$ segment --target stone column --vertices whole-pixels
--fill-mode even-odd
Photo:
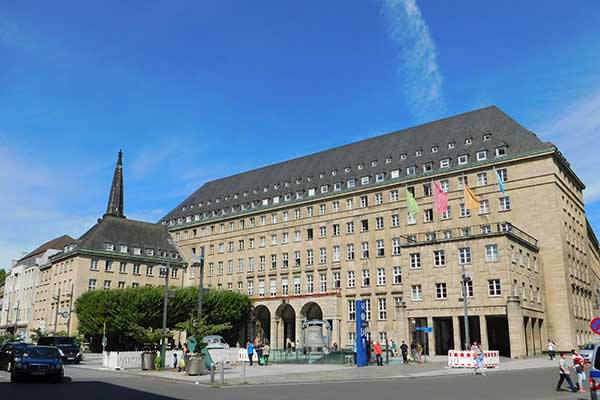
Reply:
[[[271,348],[275,348],[276,345],[277,347],[278,341],[278,336],[279,320],[275,318],[271,318],[270,325],[270,344]]]
[[[489,346],[487,327],[487,323],[486,316],[484,315],[480,315],[479,318],[480,331],[481,341],[481,346],[483,350],[496,350],[494,349],[490,349]]]
[[[523,314],[519,296],[508,296],[507,301],[507,314],[509,334],[511,353],[511,358],[522,358],[526,356],[525,339],[523,324]]]
[[[532,326],[532,322],[533,322],[531,317],[525,317],[526,324],[525,327],[525,334],[526,346],[527,356],[531,356],[534,355],[533,331]]]
[[[429,355],[431,356],[436,355],[435,337],[435,333],[433,329],[434,322],[433,321],[433,317],[429,316],[427,318],[427,326],[431,328],[432,330],[431,332],[427,334],[428,339],[428,343]]]
[[[452,317],[453,325],[453,331],[454,349],[452,350],[461,350],[463,346],[461,341],[460,328],[460,320],[458,316],[454,316]]]
[[[277,322],[277,329],[278,327],[277,336],[277,349],[285,349],[285,343],[284,345],[285,337],[284,339],[285,329],[285,321],[281,318],[279,318]]]
[[[296,337],[297,350],[299,350],[298,346],[299,347],[303,347],[302,328],[302,317],[297,317],[296,320],[296,329],[295,333]]]

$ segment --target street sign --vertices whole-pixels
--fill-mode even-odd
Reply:
[[[63,311],[61,314],[62,317],[64,318],[68,318],[69,316],[69,312],[67,311]]]
[[[433,331],[432,327],[416,327],[415,330],[418,331],[422,331],[427,333],[431,333]]]
[[[600,335],[600,317],[595,317],[590,323],[590,327],[591,331],[598,335]]]

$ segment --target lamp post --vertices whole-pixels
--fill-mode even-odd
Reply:
[[[205,260],[204,253],[205,249],[203,245],[200,249],[200,255],[192,255],[193,260],[194,259],[199,261],[193,264],[198,266],[199,270],[199,286],[198,307],[198,319],[200,319],[202,315],[203,301],[203,282],[204,260]]]
[[[170,262],[167,255],[166,265],[164,268],[165,279],[164,290],[163,313],[162,328],[162,333],[161,356],[161,369],[164,369],[165,364],[166,350],[166,344],[167,322],[168,298],[169,297],[168,286],[170,267]]]
[[[70,334],[70,328],[71,318],[72,308],[74,296],[74,284],[72,284],[71,287],[70,293],[69,293],[66,295],[70,298],[69,307],[69,312],[67,322],[67,336],[71,335]]]
[[[17,326],[19,315],[19,310],[20,300],[17,300],[17,303],[14,308],[15,310],[15,316],[14,327],[13,332],[16,337],[17,333]]]
[[[57,331],[57,325],[58,319],[59,309],[61,294],[61,288],[59,285],[57,296],[53,296],[53,300],[54,298],[56,301],[55,319],[54,324],[54,335],[56,335]]]
[[[463,293],[464,320],[465,334],[465,350],[469,350],[470,341],[470,337],[468,315],[468,287],[467,283],[471,281],[471,279],[466,273],[465,268],[465,264],[461,261],[461,278]]]

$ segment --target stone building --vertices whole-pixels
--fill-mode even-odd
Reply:
[[[598,308],[599,270],[598,245],[584,212],[583,185],[555,145],[543,141],[495,107],[489,107],[206,183],[163,218],[162,223],[167,226],[187,259],[205,248],[205,282],[214,288],[244,292],[255,298],[254,320],[246,334],[266,337],[279,349],[291,340],[303,344],[303,324],[308,320],[325,320],[330,329],[323,333],[330,343],[351,347],[355,337],[355,300],[367,299],[370,336],[375,340],[420,341],[430,354],[444,354],[464,341],[463,302],[461,264],[466,269],[470,338],[516,358],[541,352],[550,337],[562,351],[593,339],[587,325]],[[433,183],[447,191],[450,208],[444,216],[434,210]],[[479,210],[468,210],[462,192],[467,184],[480,201]],[[421,212],[413,218],[407,212],[407,190],[415,196]],[[197,285],[198,278],[190,269],[183,284]],[[434,328],[430,334],[416,331],[420,325]]]
[[[164,285],[165,279],[163,266],[170,265],[169,285],[179,287],[183,286],[184,263],[166,228],[158,224],[126,219],[123,207],[123,177],[122,154],[119,153],[112,184],[106,214],[92,227],[78,239],[72,241],[60,252],[51,257],[48,264],[40,268],[40,275],[33,312],[32,328],[42,327],[49,332],[64,331],[72,334],[77,331],[77,318],[74,308],[74,302],[81,295],[90,290],[102,289],[106,290],[131,287]]]
[[[36,301],[37,286],[40,280],[40,269],[48,265],[51,256],[60,252],[74,240],[69,235],[64,235],[43,244],[14,263],[6,277],[3,300],[0,304],[3,308],[0,317],[0,331],[12,333],[21,337],[25,340],[29,339],[30,324],[33,316],[33,306]]]

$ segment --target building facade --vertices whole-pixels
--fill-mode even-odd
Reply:
[[[36,301],[37,287],[40,281],[40,269],[48,265],[51,256],[60,252],[75,239],[64,235],[43,244],[14,263],[7,275],[4,287],[5,295],[2,302],[2,313],[0,317],[0,331],[7,332],[20,336],[24,340],[28,340],[33,314],[33,306]]]
[[[470,338],[505,355],[520,357],[541,352],[548,338],[555,341],[560,349],[569,349],[592,339],[587,325],[598,308],[598,243],[585,217],[582,184],[554,144],[544,142],[494,106],[206,183],[162,219],[187,258],[205,248],[205,280],[212,288],[244,292],[255,299],[254,319],[246,335],[267,337],[277,349],[292,341],[302,345],[305,321],[325,320],[328,342],[351,347],[355,337],[355,300],[367,300],[370,336],[374,340],[417,341],[424,345],[428,354],[443,354],[465,341],[461,266],[466,269]],[[449,198],[449,211],[441,215],[434,210],[433,184],[439,184]],[[462,192],[468,184],[479,200],[479,210],[468,210]],[[407,213],[407,190],[413,194],[421,210],[414,218]],[[185,285],[197,285],[198,278],[191,269],[185,278]],[[430,334],[416,331],[420,325],[434,328]]]
[[[130,287],[164,285],[166,272],[169,274],[169,286],[182,287],[185,268],[184,263],[166,228],[158,224],[132,220],[125,218],[123,207],[123,178],[122,155],[120,151],[113,179],[106,214],[92,227],[77,240],[72,240],[59,252],[50,257],[48,263],[40,267],[39,281],[36,286],[35,300],[32,305],[31,329],[40,328],[48,332],[65,332],[72,335],[78,330],[78,321],[74,305],[77,298],[90,290],[124,289]]]

